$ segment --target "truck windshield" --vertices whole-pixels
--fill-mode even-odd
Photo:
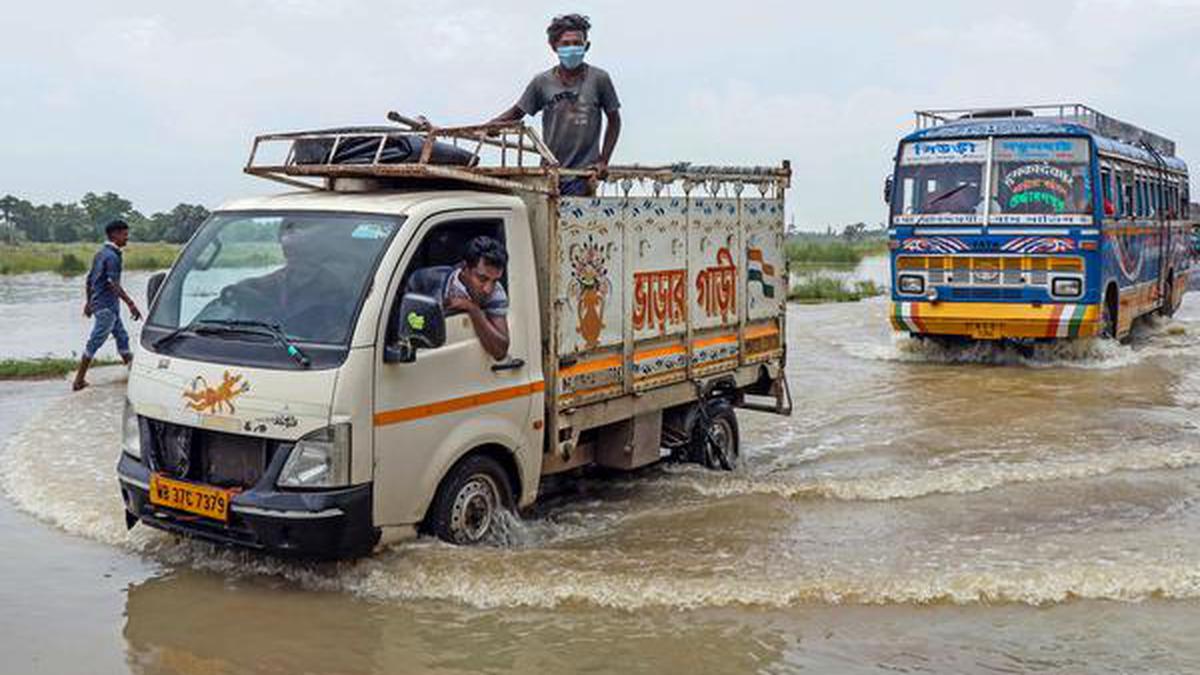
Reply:
[[[206,321],[221,322],[249,321],[277,325],[289,339],[301,342],[336,345],[347,344],[352,332],[352,323],[380,257],[401,222],[386,216],[303,212],[245,214],[219,213],[205,223],[178,261],[163,286],[148,325],[169,329]]]

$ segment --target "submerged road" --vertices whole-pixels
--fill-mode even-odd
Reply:
[[[790,308],[789,374],[798,409],[791,419],[741,414],[745,468],[735,475],[664,465],[615,482],[588,482],[508,529],[503,546],[465,550],[427,541],[397,547],[362,562],[333,565],[289,563],[170,537],[141,527],[126,533],[114,475],[122,388],[118,382],[68,396],[59,382],[0,389],[0,429],[9,440],[0,457],[0,531],[7,553],[0,561],[0,625],[7,672],[558,672],[572,670],[639,672],[943,671],[964,672],[1182,672],[1200,668],[1200,303],[1190,296],[1178,318],[1143,325],[1132,348],[1098,342],[1042,348],[1029,355],[987,345],[949,353],[890,335],[884,301]]]

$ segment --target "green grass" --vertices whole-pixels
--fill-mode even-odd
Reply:
[[[789,299],[796,302],[812,304],[830,302],[854,302],[883,294],[883,289],[871,281],[858,280],[850,281],[818,275],[804,276],[789,291]]]
[[[887,241],[883,239],[870,239],[852,242],[836,239],[812,239],[806,238],[789,241],[786,246],[786,254],[790,262],[795,265],[831,264],[840,265],[856,265],[866,257],[885,254],[888,252]]]
[[[0,274],[19,274],[41,272],[54,272],[69,276],[84,274],[90,269],[91,260],[101,243],[82,242],[78,243],[28,243],[0,245]],[[180,249],[180,245],[164,243],[131,243],[124,249],[124,270],[150,270],[165,269],[171,265]]]
[[[67,374],[75,372],[79,362],[77,359],[55,358],[38,358],[36,359],[8,359],[0,360],[0,380],[47,379],[61,377]],[[111,359],[96,359],[91,365],[95,367],[120,364],[120,361]]]

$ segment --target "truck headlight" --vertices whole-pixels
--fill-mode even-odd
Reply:
[[[900,292],[906,294],[920,294],[924,292],[925,288],[925,280],[921,275],[901,274],[898,279],[898,284]]]
[[[141,442],[141,434],[139,418],[132,405],[127,399],[124,406],[122,425],[122,450],[127,454],[138,459],[142,459]]]
[[[1082,295],[1082,284],[1081,280],[1073,278],[1057,278],[1052,281],[1052,293],[1054,296],[1067,297],[1077,297]]]
[[[327,488],[348,486],[350,478],[351,428],[349,422],[322,428],[306,435],[294,444],[280,474],[277,484],[281,487],[302,488]]]

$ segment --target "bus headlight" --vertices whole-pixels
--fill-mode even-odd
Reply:
[[[1057,278],[1052,281],[1052,295],[1062,297],[1077,297],[1082,295],[1082,280],[1074,278]]]
[[[351,428],[349,422],[326,427],[307,434],[295,443],[277,481],[278,487],[303,488],[327,488],[348,486],[350,478]]]
[[[139,418],[130,402],[126,399],[124,407],[122,425],[122,449],[124,453],[140,460],[142,456],[141,445],[141,434]]]
[[[922,294],[925,289],[925,280],[921,275],[901,274],[898,279],[898,285],[900,293],[909,294]]]

